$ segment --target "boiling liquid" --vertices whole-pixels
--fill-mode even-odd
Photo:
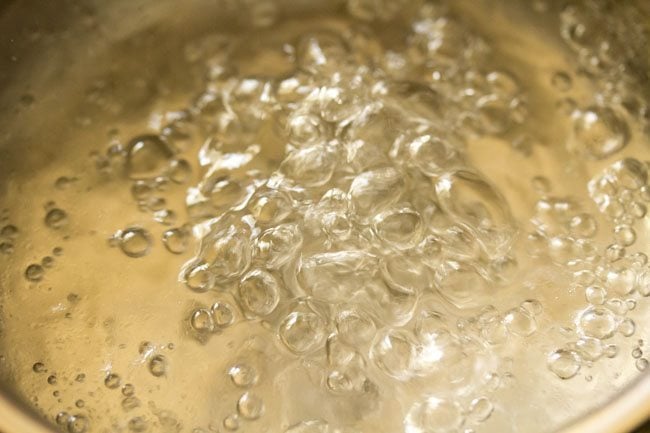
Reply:
[[[608,397],[647,366],[644,344],[650,277],[647,261],[648,145],[647,90],[635,75],[633,56],[620,48],[616,34],[599,34],[598,26],[616,29],[597,5],[558,7],[541,1],[525,8],[475,10],[462,4],[349,0],[344,13],[296,20],[282,18],[274,2],[247,2],[248,32],[205,35],[184,47],[185,63],[208,71],[171,109],[163,91],[147,122],[114,125],[108,140],[84,167],[61,177],[67,166],[50,170],[60,174],[27,207],[9,208],[2,228],[3,276],[2,374],[24,398],[64,431],[265,432],[461,432],[550,431]],[[526,23],[553,22],[546,34]]]

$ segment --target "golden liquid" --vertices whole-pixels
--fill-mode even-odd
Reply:
[[[628,24],[639,17],[631,6],[612,16],[593,4],[561,8],[555,4],[368,2],[350,1],[339,9],[291,18],[292,7],[263,1],[229,5],[240,21],[206,25],[205,14],[151,12],[152,25],[143,31],[113,35],[117,40],[67,73],[84,86],[36,88],[20,96],[14,118],[7,116],[2,169],[2,300],[0,304],[0,375],[5,385],[63,431],[241,432],[547,432],[603,402],[645,370],[648,307],[647,222],[648,89],[642,73],[647,62],[641,30]],[[621,42],[617,26],[623,26],[635,36]],[[88,18],[82,25],[101,27],[101,21]]]

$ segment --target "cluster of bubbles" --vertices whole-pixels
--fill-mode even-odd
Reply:
[[[161,242],[170,254],[185,255],[195,239],[199,247],[181,270],[178,281],[207,301],[190,309],[183,321],[190,335],[202,345],[240,325],[267,331],[281,355],[293,360],[322,361],[322,385],[331,395],[358,398],[373,408],[385,388],[435,387],[407,402],[403,415],[405,432],[456,431],[484,423],[495,410],[488,394],[498,388],[499,347],[535,335],[545,308],[537,299],[518,299],[498,310],[493,300],[521,284],[516,250],[519,228],[503,193],[470,162],[465,144],[478,137],[501,137],[516,144],[528,115],[526,94],[513,72],[489,68],[490,45],[441,4],[415,1],[347,0],[347,11],[357,21],[340,33],[323,26],[301,34],[282,46],[292,71],[280,76],[250,75],[237,71],[237,60],[226,55],[209,70],[207,87],[186,109],[161,116],[159,133],[140,134],[123,144],[116,141],[104,155],[94,155],[99,171],[120,171],[131,183],[131,194],[139,209],[165,227]],[[533,189],[539,194],[526,244],[529,257],[549,261],[573,274],[572,290],[583,291],[586,306],[575,314],[573,339],[547,355],[548,369],[561,379],[570,379],[599,358],[616,356],[619,348],[610,341],[616,334],[631,338],[637,325],[626,314],[636,306],[632,294],[650,295],[650,270],[644,253],[627,254],[638,238],[633,223],[645,217],[650,195],[647,163],[628,157],[611,164],[588,184],[589,193],[604,218],[570,197],[552,196],[547,178],[533,178]],[[630,115],[631,105],[606,97],[578,110],[571,104],[572,128],[565,147],[586,161],[607,160],[631,143]],[[261,376],[250,363],[238,362],[227,370],[234,386],[242,389],[233,412],[222,418],[222,427],[230,432],[265,416],[265,403],[255,388]],[[562,36],[588,63],[602,68],[613,51],[601,43],[597,63],[584,25],[578,21],[576,8],[562,12]],[[147,256],[154,246],[154,236],[143,226],[126,226],[108,241],[130,259]],[[372,35],[372,26],[402,18],[409,22],[403,46],[382,46],[381,35]],[[279,18],[274,2],[244,1],[254,27],[268,27]],[[307,419],[289,427],[285,433],[349,433],[324,421]],[[151,375],[162,379],[169,373],[168,359],[148,346],[141,349]],[[164,194],[174,188],[184,190],[187,223],[174,211]],[[66,212],[53,206],[46,215],[46,226],[62,231],[68,223]],[[64,414],[61,422],[72,433],[85,432],[89,421],[82,415]],[[122,386],[124,411],[140,407],[131,384]],[[573,78],[559,71],[550,79],[555,90],[570,91]],[[29,265],[24,276],[34,282],[43,279],[45,263]],[[129,421],[130,431],[147,430],[147,420],[138,416]],[[632,354],[640,371],[648,367],[640,345]],[[121,387],[121,377],[109,373],[104,382],[109,390]],[[613,240],[604,250],[598,242],[609,229]],[[2,229],[2,245],[13,238]]]
[[[574,200],[546,196],[537,203],[535,216],[532,221],[537,230],[528,237],[535,253],[545,251],[556,263],[569,266],[574,272],[573,289],[583,292],[588,305],[584,310],[577,312],[575,319],[575,327],[577,339],[549,354],[548,359],[549,368],[560,378],[567,379],[574,377],[585,363],[592,363],[603,357],[615,357],[619,351],[616,345],[606,343],[617,333],[627,337],[633,336],[636,329],[635,321],[625,315],[637,305],[632,295],[650,296],[650,269],[647,256],[642,252],[630,254],[626,250],[635,244],[637,236],[634,227],[635,222],[645,217],[647,204],[650,200],[648,193],[648,163],[632,158],[625,158],[609,165],[588,183],[588,191],[597,208],[611,227],[612,232],[607,238],[615,240],[602,251],[593,240],[599,229],[596,216],[582,211]],[[637,361],[637,367],[643,368],[643,361]]]

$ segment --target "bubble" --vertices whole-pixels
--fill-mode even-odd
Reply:
[[[484,247],[490,255],[500,255],[508,249],[513,235],[513,220],[506,202],[500,193],[478,175],[468,171],[461,170],[440,176],[435,185],[435,189],[442,209],[480,239]]]
[[[177,184],[184,184],[188,182],[191,178],[192,173],[192,169],[190,164],[187,160],[181,159],[176,159],[171,162],[170,166],[170,170],[168,176],[171,181]]]
[[[617,356],[619,351],[619,347],[614,344],[611,344],[604,347],[604,355],[609,358],[613,358]]]
[[[4,226],[0,231],[0,236],[1,236],[8,239],[14,239],[18,236],[18,232],[19,232],[18,228],[14,225],[9,224],[9,225]]]
[[[530,315],[534,317],[542,314],[543,310],[543,305],[538,301],[533,299],[529,299],[522,302],[520,307]]]
[[[318,31],[301,36],[296,47],[296,62],[300,68],[311,73],[327,73],[335,70],[338,64],[342,63],[349,55],[349,48],[346,42],[335,32],[323,31]]]
[[[172,210],[166,209],[160,209],[162,210],[155,211],[153,215],[153,219],[157,222],[163,225],[170,226],[176,223],[177,217],[176,213]]]
[[[478,116],[478,125],[479,131],[489,134],[496,135],[502,134],[511,129],[513,122],[513,109],[512,104],[513,100],[498,94],[491,94],[480,97],[476,104]]]
[[[255,368],[247,364],[243,363],[239,363],[232,366],[228,371],[228,373],[233,383],[234,384],[239,387],[246,388],[250,387],[254,385],[258,382],[259,378],[258,374]]]
[[[628,295],[633,292],[637,286],[637,277],[636,273],[633,269],[624,267],[620,267],[616,268],[612,268],[607,271],[606,276],[607,290],[622,296]]]
[[[12,243],[8,242],[0,242],[0,253],[7,255],[13,254],[14,250],[14,246]]]
[[[608,158],[622,149],[627,145],[630,138],[630,132],[627,124],[613,109],[606,107],[592,106],[583,111],[577,112],[574,117],[573,135],[568,144],[569,150],[581,154],[586,157],[598,160]]]
[[[489,284],[485,279],[471,263],[463,261],[448,260],[444,262],[438,267],[435,277],[438,291],[445,299],[458,308],[475,308],[482,305],[485,300],[490,296]]]
[[[344,302],[360,290],[362,286],[370,277],[376,261],[375,257],[363,251],[351,250],[315,254],[307,257],[303,257],[298,276],[298,281],[301,287],[314,298],[331,302]]]
[[[411,248],[421,241],[423,234],[423,222],[419,213],[409,208],[401,208],[383,212],[377,215],[374,219],[374,228],[378,237],[384,241],[400,249],[406,249]]]
[[[55,208],[50,210],[47,214],[45,218],[45,223],[49,228],[57,230],[65,227],[68,223],[68,217],[66,212],[57,208]]]
[[[608,309],[600,307],[589,307],[580,314],[576,320],[576,324],[580,333],[586,336],[601,339],[607,339],[613,336],[616,330],[618,325],[616,316]]]
[[[135,433],[140,433],[146,431],[148,428],[148,423],[146,419],[142,417],[138,416],[138,417],[131,418],[128,422],[128,426],[129,430]]]
[[[409,410],[404,421],[405,433],[443,432],[448,433],[455,432],[462,426],[464,419],[461,410],[455,402],[444,400],[434,397],[428,397],[420,402],[416,402]]]
[[[135,388],[133,384],[127,383],[122,388],[122,394],[127,397],[133,396],[135,393]]]
[[[148,231],[140,227],[130,227],[120,231],[115,234],[114,238],[118,240],[120,248],[125,255],[132,258],[140,258],[146,256],[150,251],[153,242],[151,236]]]
[[[635,365],[638,371],[643,372],[647,370],[648,369],[649,361],[645,358],[641,358],[636,360]]]
[[[250,392],[245,392],[239,399],[237,403],[237,409],[239,413],[242,417],[250,420],[254,420],[259,419],[263,415],[264,411],[264,405],[263,401],[260,397],[255,394]]]
[[[156,377],[161,377],[166,375],[167,369],[167,362],[166,358],[162,355],[155,355],[150,359],[149,364],[149,370],[152,375]]]
[[[585,295],[586,299],[590,304],[595,305],[603,305],[606,299],[607,293],[602,287],[598,286],[590,286],[585,289]]]
[[[625,158],[614,163],[607,171],[611,173],[619,186],[631,190],[638,190],[647,185],[648,179],[648,169],[645,164],[633,158]]]
[[[531,336],[537,329],[537,325],[535,320],[527,311],[521,308],[511,310],[504,315],[503,322],[511,333],[523,337]]]
[[[493,405],[489,399],[485,397],[481,397],[473,400],[472,401],[469,408],[469,415],[474,421],[478,422],[482,422],[488,419],[492,413],[494,409]]]
[[[279,269],[291,261],[298,253],[303,241],[302,233],[296,224],[281,224],[262,233],[257,240],[255,252],[258,257],[265,261],[266,267],[272,269]]]
[[[251,248],[248,228],[235,220],[233,216],[228,214],[223,216],[216,222],[213,225],[210,233],[201,240],[200,257],[209,264],[209,269],[210,273],[217,282],[226,282],[231,281],[239,277],[248,269],[251,259]]]
[[[144,135],[133,139],[127,144],[126,171],[129,177],[133,180],[154,178],[163,175],[168,168],[173,155],[172,151],[169,147],[160,137],[153,135]]]
[[[197,292],[204,292],[213,288],[216,282],[213,274],[209,270],[208,264],[200,261],[191,261],[185,265],[181,273],[180,280],[190,289]]]
[[[88,420],[85,416],[81,415],[73,415],[68,419],[67,428],[69,433],[84,433],[88,430],[89,424]]]
[[[280,286],[278,281],[274,275],[264,270],[256,269],[251,271],[242,278],[239,287],[239,293],[242,304],[247,311],[258,316],[266,316],[272,313],[278,304],[280,299]]]
[[[635,334],[636,327],[635,323],[632,319],[628,318],[625,318],[618,326],[618,332],[622,334],[622,335],[626,337],[630,337]]]
[[[224,428],[230,431],[235,431],[239,428],[240,424],[239,416],[236,414],[230,414],[224,418],[222,423],[223,423]]]
[[[414,164],[427,176],[438,176],[458,162],[458,156],[454,148],[442,139],[433,135],[428,134],[419,136],[409,143],[408,148],[409,154]]]
[[[47,372],[47,370],[42,362],[37,362],[33,364],[32,369],[35,373],[42,373]]]
[[[190,324],[193,330],[199,333],[210,333],[214,331],[214,324],[212,312],[209,310],[201,308],[193,311],[190,319]]]
[[[624,247],[628,247],[634,244],[636,240],[636,233],[632,227],[625,225],[620,225],[615,227],[614,231],[614,235],[617,243]]]
[[[55,417],[55,422],[60,425],[66,425],[71,416],[69,413],[62,411],[64,412],[59,412]]]
[[[359,310],[353,309],[346,309],[338,312],[336,319],[336,323],[338,334],[342,340],[355,347],[357,347],[372,340],[376,332],[376,325],[368,315]]]
[[[602,356],[604,352],[602,344],[600,340],[596,338],[582,337],[576,342],[575,346],[575,350],[580,357],[585,360],[590,361],[596,361]]]
[[[571,89],[572,85],[572,79],[567,73],[562,71],[559,71],[554,73],[552,77],[551,82],[554,88],[561,92],[566,92]]]
[[[574,377],[579,371],[581,367],[581,363],[580,359],[575,352],[562,349],[559,349],[549,354],[547,360],[548,368],[560,378],[565,380]]]
[[[531,179],[531,185],[534,191],[538,194],[544,196],[550,192],[552,188],[550,182],[546,177],[542,176],[536,176]]]
[[[624,257],[626,253],[626,249],[622,246],[617,244],[610,244],[606,249],[605,253],[606,257],[610,262],[614,262],[620,260]]]
[[[215,325],[220,328],[225,328],[233,324],[235,320],[235,314],[231,305],[225,302],[216,302],[211,309],[213,320]]]
[[[302,354],[310,352],[322,346],[325,335],[325,320],[317,314],[313,312],[293,311],[287,315],[280,325],[278,334],[283,344],[291,351],[298,354]]]
[[[353,210],[361,216],[370,216],[375,215],[398,202],[403,193],[405,185],[402,175],[392,167],[387,167],[365,172],[354,178],[349,190],[350,203]]]
[[[332,177],[337,163],[336,153],[328,146],[319,144],[310,146],[295,150],[288,155],[281,164],[280,169],[287,177],[307,187],[316,187],[324,185],[328,183]]]
[[[596,233],[598,228],[596,220],[589,214],[580,214],[573,217],[570,221],[570,230],[572,235],[581,238],[590,238],[594,237]]]
[[[37,282],[42,280],[44,276],[45,272],[42,266],[37,264],[32,264],[27,267],[25,271],[25,275],[26,279],[32,282]]]
[[[650,269],[644,269],[638,276],[637,290],[640,295],[646,297],[650,296]]]
[[[104,383],[107,388],[111,389],[115,389],[119,387],[121,382],[121,379],[119,375],[113,373],[109,373],[105,378]]]
[[[138,398],[133,396],[123,398],[121,404],[122,409],[126,412],[128,412],[141,406],[141,402]]]
[[[85,404],[84,400],[80,400],[82,399],[75,401],[75,406],[78,408],[82,408],[86,405]]]
[[[373,341],[370,356],[371,360],[386,374],[398,380],[404,381],[409,379],[413,376],[414,372],[416,353],[417,348],[412,336],[405,331],[400,330],[388,329],[379,332]]]
[[[188,233],[182,228],[175,228],[164,231],[162,238],[164,246],[170,253],[175,254],[182,254],[186,252],[189,244]]]
[[[292,203],[290,197],[285,193],[275,190],[271,190],[259,195],[255,195],[248,204],[248,208],[259,224],[266,225],[277,225],[288,217],[292,212]]]

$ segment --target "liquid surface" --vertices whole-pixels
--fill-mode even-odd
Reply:
[[[274,1],[248,2],[238,13],[246,18],[246,31],[209,31],[179,48],[172,78],[188,84],[182,90],[156,89],[134,117],[129,114],[129,97],[111,93],[109,79],[86,95],[87,103],[100,108],[79,114],[79,137],[89,134],[97,144],[79,164],[51,164],[28,181],[18,175],[6,188],[0,234],[2,272],[0,376],[50,422],[67,432],[242,432],[327,433],[550,432],[604,401],[648,368],[650,269],[648,265],[649,145],[648,90],[636,48],[645,46],[642,28],[628,27],[629,41],[621,41],[616,30],[640,17],[632,6],[607,15],[607,1],[562,6],[539,0],[523,7],[498,3],[349,0],[333,13],[293,18]],[[109,125],[108,138],[98,125]]]

